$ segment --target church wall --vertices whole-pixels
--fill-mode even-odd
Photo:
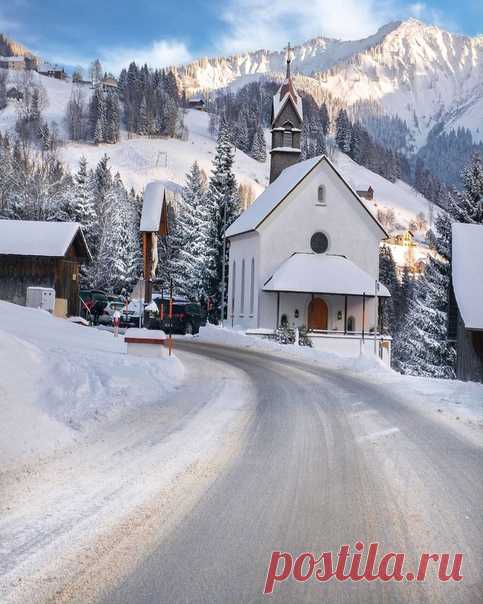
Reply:
[[[243,329],[258,327],[258,316],[260,281],[258,272],[259,268],[258,256],[259,244],[259,237],[257,232],[245,234],[232,238],[230,242],[229,257],[228,288],[228,307],[227,311],[228,322]],[[253,297],[253,310],[251,306],[251,281],[252,259],[254,260]],[[242,283],[242,272],[243,261],[245,261],[244,283],[244,305],[241,301]]]
[[[327,164],[322,163],[305,179],[296,188],[260,226],[260,278],[265,282],[280,264],[295,252],[304,252],[311,253],[310,240],[314,232],[321,231],[327,235],[329,242],[328,253],[343,255],[377,279],[379,271],[379,243],[383,235],[372,219]],[[326,205],[318,205],[317,198],[319,185],[324,185]]]

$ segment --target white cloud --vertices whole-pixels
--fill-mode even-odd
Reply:
[[[426,4],[417,2],[409,5],[409,12],[415,17],[419,19],[419,18],[423,17],[427,9]]]
[[[127,67],[133,60],[139,65],[146,63],[150,66],[155,67],[164,67],[172,65],[176,65],[190,61],[192,57],[186,45],[182,42],[174,40],[161,40],[153,42],[150,46],[136,48],[122,47],[113,47],[104,49],[100,51],[99,56],[105,70],[113,72],[115,74],[119,73],[123,67]]]
[[[348,39],[358,39],[374,33],[382,25],[401,16],[400,5],[394,0],[339,0],[335,6],[333,0],[279,0],[268,5],[265,0],[230,0],[222,16],[230,31],[222,40],[220,51],[230,53],[261,48],[283,48],[289,39],[297,43],[321,35],[329,37]]]

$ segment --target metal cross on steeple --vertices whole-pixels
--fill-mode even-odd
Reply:
[[[292,58],[292,53],[290,43],[289,41],[286,50],[286,59],[287,65],[286,78],[290,80],[290,65]]]

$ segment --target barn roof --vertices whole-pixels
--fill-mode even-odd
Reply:
[[[0,220],[0,255],[44,256],[49,257],[64,257],[70,246],[76,238],[83,252],[81,256],[91,259],[91,255],[85,240],[80,223],[69,222],[55,222],[8,220]]]
[[[310,253],[295,253],[284,261],[263,286],[263,291],[312,293],[369,296],[389,297],[390,293],[385,286],[377,282],[378,288],[376,293],[376,281],[366,272],[344,256]]]
[[[380,229],[385,237],[389,236],[382,226],[370,212],[355,191],[342,176],[326,156],[322,155],[295,164],[285,169],[281,173],[261,194],[248,209],[243,212],[240,216],[226,231],[226,237],[230,237],[255,230],[278,206],[305,177],[322,161],[326,161],[332,169]]]
[[[452,227],[452,275],[453,287],[459,311],[466,329],[483,330],[483,271],[478,263],[483,257],[483,225],[454,223]]]

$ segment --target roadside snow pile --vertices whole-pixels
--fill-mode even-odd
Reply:
[[[442,420],[461,421],[468,425],[483,427],[483,384],[450,380],[402,375],[388,367],[373,355],[363,355],[358,358],[350,359],[316,349],[279,344],[273,340],[251,335],[247,335],[243,332],[211,325],[200,328],[199,337],[201,342],[248,349],[261,352],[274,353],[300,361],[314,363],[330,370],[338,370],[358,375],[359,379],[385,386],[407,404],[418,409],[440,415]]]
[[[208,324],[208,325],[199,329],[199,341],[220,345],[251,349],[263,352],[278,353],[298,360],[318,362],[323,363],[325,367],[336,369],[343,369],[354,372],[377,371],[393,373],[389,368],[376,357],[372,355],[363,355],[357,358],[348,358],[313,348],[293,345],[294,344],[281,344],[270,338],[264,337],[261,331],[260,336],[248,335],[244,332]]]
[[[122,337],[116,338],[110,333],[90,328],[53,317],[44,311],[18,306],[0,301],[0,423],[2,430],[0,457],[4,466],[32,454],[44,454],[75,439],[77,434],[91,422],[120,413],[128,408],[156,403],[179,382],[183,374],[182,364],[175,358],[154,360],[128,357],[125,353],[125,345]]]

